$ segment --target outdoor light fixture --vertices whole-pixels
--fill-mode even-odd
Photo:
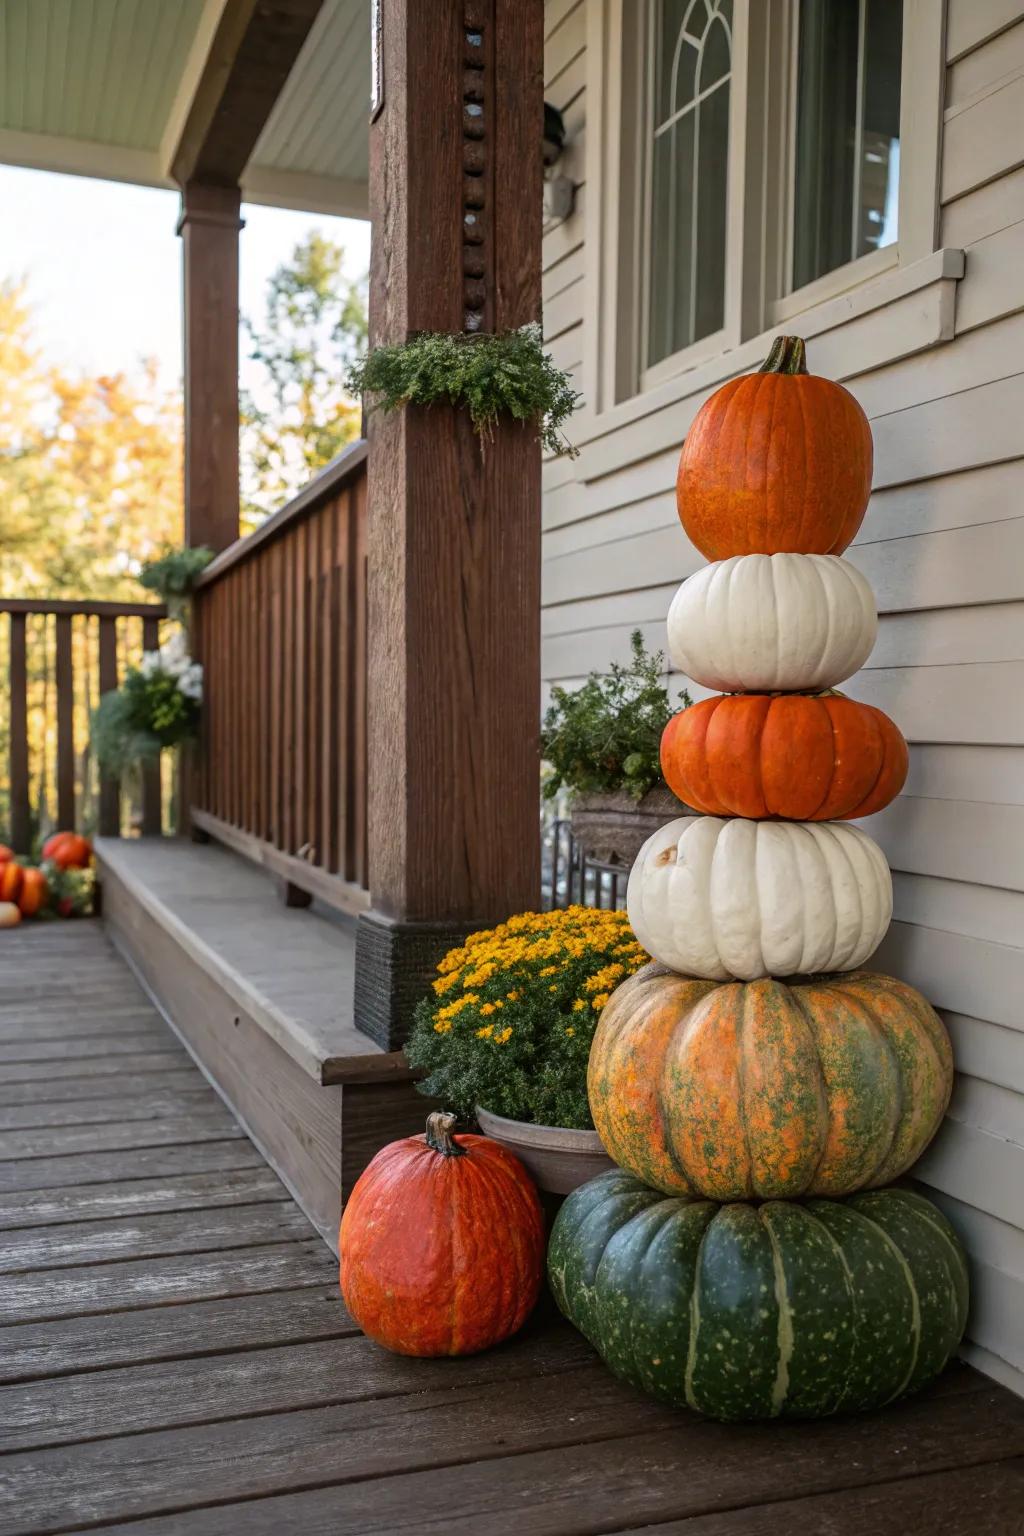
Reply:
[[[550,103],[544,102],[543,148],[544,180],[543,202],[544,228],[549,228],[565,219],[572,213],[575,197],[575,185],[571,177],[554,174],[554,170],[563,153],[566,134],[564,120],[560,111]]]

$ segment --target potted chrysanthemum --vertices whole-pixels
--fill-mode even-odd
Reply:
[[[595,1025],[612,989],[650,959],[635,939],[625,912],[573,907],[556,912],[518,914],[496,928],[474,934],[440,961],[431,996],[421,1002],[405,1053],[411,1065],[425,1073],[418,1087],[514,1151],[529,1168],[542,1188],[562,1195],[611,1165],[593,1127],[587,1096],[587,1066]]]

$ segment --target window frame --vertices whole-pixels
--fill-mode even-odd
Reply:
[[[797,0],[734,0],[727,211],[725,307],[723,328],[645,370],[642,366],[646,253],[645,200],[644,89],[650,2],[633,0],[587,0],[587,245],[594,254],[595,279],[585,315],[583,387],[589,415],[599,416],[665,385],[762,334],[938,250],[940,148],[945,67],[945,0],[903,0],[903,57],[901,79],[900,174],[897,241],[847,263],[785,295],[792,154],[780,155],[793,119]]]

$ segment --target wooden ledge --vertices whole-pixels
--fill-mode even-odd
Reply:
[[[135,840],[99,839],[96,850],[99,879],[115,878],[129,898],[175,941],[181,952],[212,980],[317,1083],[378,1082],[412,1077],[401,1052],[386,1052],[354,1027],[352,1013],[355,925],[341,916],[282,908],[269,878],[257,868],[223,847],[156,838]]]

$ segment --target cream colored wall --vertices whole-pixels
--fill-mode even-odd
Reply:
[[[912,744],[906,792],[892,808],[864,823],[885,849],[894,871],[895,921],[875,963],[913,982],[943,1011],[960,1070],[949,1117],[918,1172],[957,1226],[973,1254],[975,1300],[965,1353],[983,1369],[1024,1392],[1024,0],[949,0],[939,245],[967,253],[962,281],[956,257],[945,259],[946,277],[857,318],[855,306],[808,342],[812,368],[844,378],[871,417],[876,449],[875,492],[851,557],[875,586],[881,617],[878,645],[849,691],[891,713]],[[543,662],[545,682],[573,680],[626,654],[632,627],[663,648],[667,606],[679,581],[702,563],[678,526],[672,489],[679,443],[708,388],[695,389],[598,437],[584,420],[582,457],[545,465]],[[545,237],[545,327],[556,359],[577,371],[584,355],[586,188],[571,219]],[[547,97],[564,109],[573,140],[568,163],[584,179],[586,0],[548,0]]]

